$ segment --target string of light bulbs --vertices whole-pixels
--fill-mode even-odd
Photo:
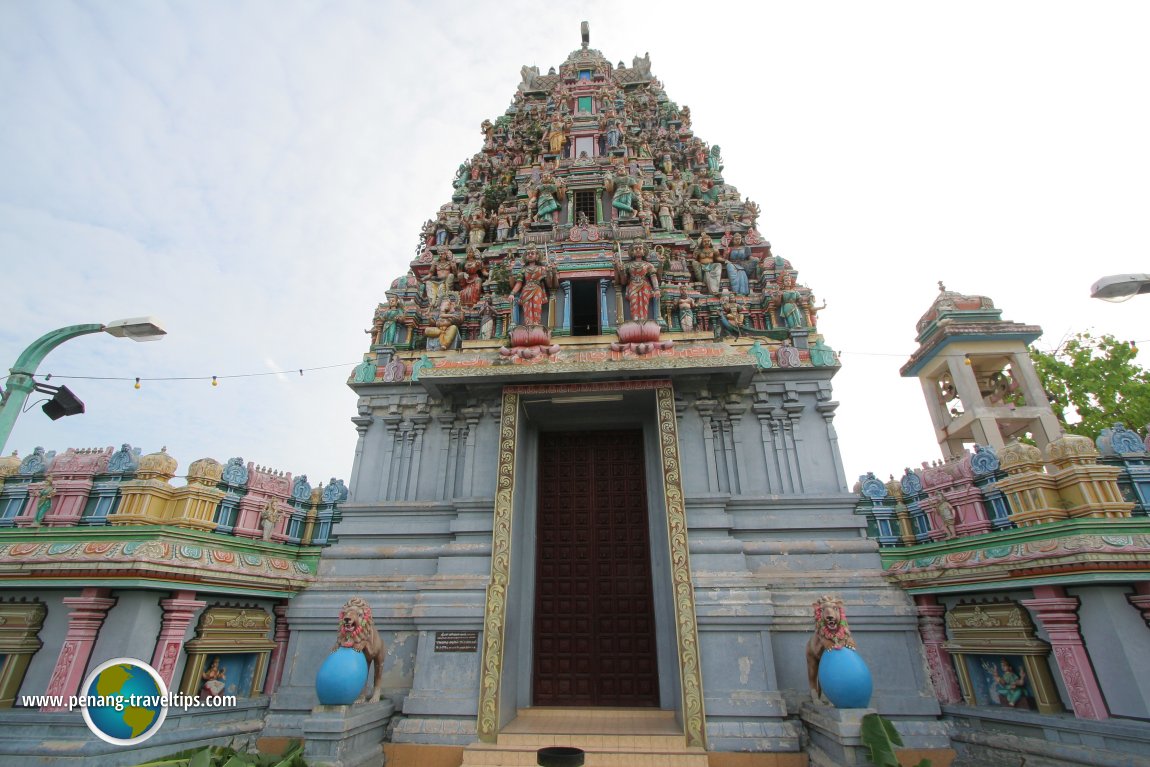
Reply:
[[[37,374],[31,377],[41,379],[46,382],[54,379],[120,381],[132,382],[135,389],[142,389],[142,382],[188,381],[206,381],[216,388],[221,380],[286,375],[295,373],[302,377],[305,373],[340,368],[355,367],[362,362],[348,362],[328,365],[248,373],[178,376],[106,376],[55,374]],[[910,355],[906,353],[840,350],[835,354],[866,357],[895,357],[905,359]],[[970,364],[968,354],[942,354],[936,356],[945,357],[966,358],[966,364]],[[1138,352],[1138,344],[1147,342],[1150,338],[1145,340],[1127,342],[1134,352]],[[1055,353],[1056,348],[1045,353]]]

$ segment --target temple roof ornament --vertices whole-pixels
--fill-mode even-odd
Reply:
[[[684,346],[710,344],[709,354],[728,354],[727,366],[774,372],[779,367],[837,367],[838,358],[816,330],[818,306],[789,260],[775,254],[758,229],[761,208],[725,180],[721,149],[693,133],[689,107],[674,103],[654,74],[648,52],[616,66],[590,44],[589,24],[581,24],[581,45],[556,69],[524,64],[512,102],[504,114],[481,121],[482,146],[459,164],[450,186],[450,198],[423,225],[411,268],[378,298],[372,324],[369,357],[353,376],[353,384],[436,378],[445,366],[470,367],[478,376],[494,365],[572,364],[569,348],[606,350],[612,363],[633,367],[634,362],[690,356]]]

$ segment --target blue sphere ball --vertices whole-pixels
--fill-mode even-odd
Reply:
[[[826,650],[820,660],[818,677],[821,688],[826,697],[836,708],[866,708],[870,701],[873,690],[872,676],[865,662],[857,652],[849,648]]]
[[[316,679],[316,691],[320,703],[324,705],[351,705],[365,687],[368,672],[367,661],[362,653],[347,647],[340,647],[330,654],[320,667]]]

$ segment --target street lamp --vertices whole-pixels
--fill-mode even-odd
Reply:
[[[1144,274],[1123,274],[1103,277],[1094,283],[1091,289],[1091,297],[1113,302],[1122,302],[1128,300],[1136,295],[1150,292],[1150,275]]]
[[[31,392],[38,390],[54,394],[53,400],[45,406],[45,412],[54,419],[67,415],[83,413],[83,406],[66,387],[50,387],[34,382],[34,376],[39,365],[52,350],[64,342],[79,336],[103,331],[120,338],[130,338],[136,341],[150,341],[159,339],[167,333],[152,316],[113,321],[107,324],[88,324],[69,326],[46,333],[27,347],[10,370],[6,386],[0,396],[0,451],[2,451],[20,413]]]

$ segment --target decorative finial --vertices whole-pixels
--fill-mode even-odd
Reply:
[[[943,282],[944,281],[939,280],[938,283],[939,288],[940,292],[945,292],[946,288]]]
[[[589,21],[581,21],[581,30],[582,48],[586,49],[589,45]]]

